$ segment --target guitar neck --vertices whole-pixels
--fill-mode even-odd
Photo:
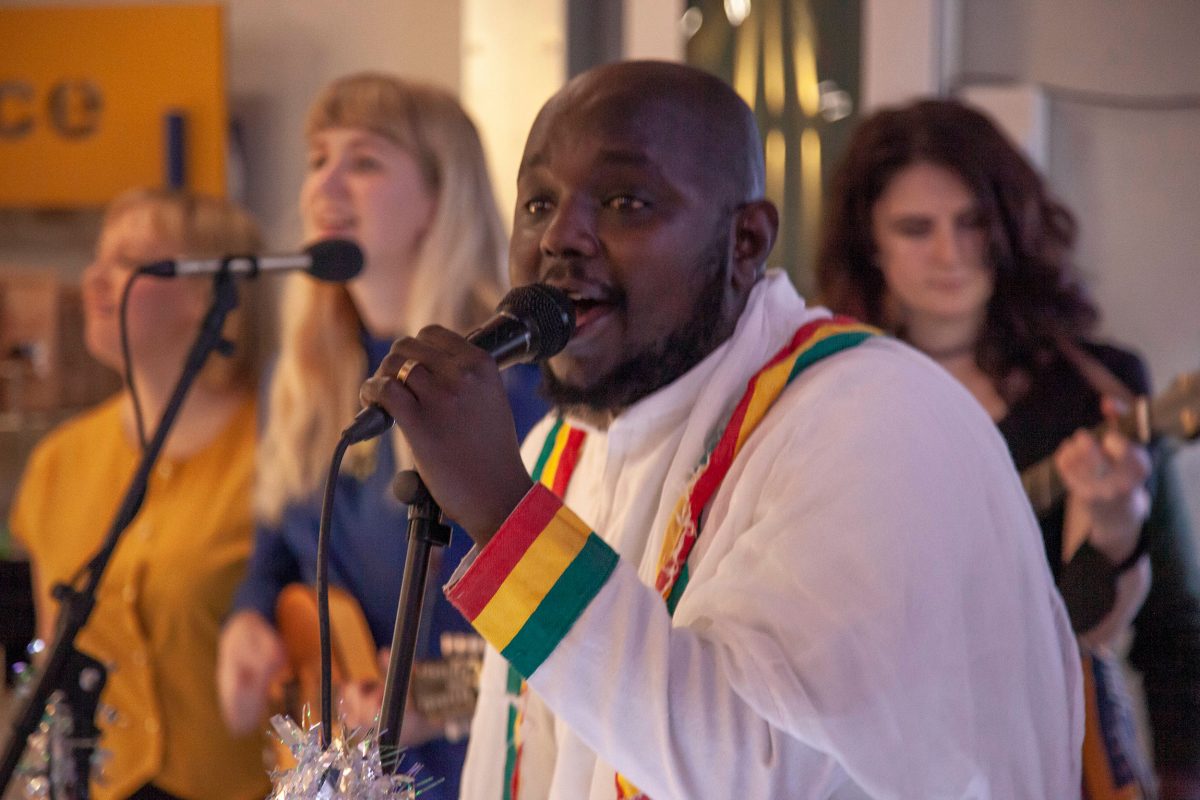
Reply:
[[[1200,371],[1179,376],[1163,394],[1151,400],[1144,397],[1138,398],[1131,409],[1111,423],[1106,423],[1093,429],[1093,434],[1099,434],[1113,427],[1130,440],[1146,444],[1155,436],[1172,436],[1186,441],[1200,435]],[[1021,481],[1035,511],[1039,516],[1048,510],[1065,495],[1066,489],[1053,463],[1052,455],[1022,470]]]
[[[1021,482],[1036,515],[1041,516],[1066,494],[1066,489],[1058,472],[1054,466],[1052,457],[1047,457],[1022,471],[1020,475]]]

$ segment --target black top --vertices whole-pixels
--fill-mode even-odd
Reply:
[[[1103,421],[1099,395],[1068,360],[1060,356],[1031,376],[1030,388],[1024,396],[1012,405],[1006,417],[997,424],[1007,443],[1018,472],[1052,455],[1060,444],[1078,429],[1095,427]],[[1135,395],[1146,395],[1150,390],[1147,372],[1140,359],[1134,354],[1104,345],[1083,344],[1081,349],[1097,359]],[[1060,561],[1064,505],[1060,502],[1040,519],[1048,558],[1056,580],[1062,585],[1063,571]],[[1068,604],[1077,631],[1089,629],[1111,606],[1111,595],[1097,617],[1095,609],[1086,609]]]
[[[1200,567],[1179,480],[1173,468],[1173,445],[1160,441],[1152,444],[1151,511],[1142,531],[1153,572],[1150,594],[1133,623],[1134,637],[1129,660],[1141,672],[1154,735],[1155,761],[1161,767],[1200,768]],[[1067,359],[1059,357],[1032,375],[1028,393],[1014,404],[999,426],[1019,471],[1052,454],[1061,442],[1081,427],[1094,427],[1102,421],[1099,394]],[[1111,608],[1114,576],[1111,563],[1086,543],[1067,566],[1061,563],[1064,505],[1061,501],[1039,518],[1048,558],[1076,631],[1088,630]],[[1136,355],[1110,346],[1082,343],[1083,350],[1100,361],[1137,396],[1149,393],[1149,382],[1145,366]]]

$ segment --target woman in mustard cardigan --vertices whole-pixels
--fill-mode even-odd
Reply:
[[[241,308],[228,318],[225,334],[237,347],[232,358],[211,357],[190,391],[153,472],[142,509],[124,533],[99,586],[97,604],[75,645],[110,667],[101,703],[113,712],[97,714],[102,748],[110,754],[91,792],[95,798],[190,798],[194,800],[262,797],[270,787],[261,761],[262,735],[231,736],[219,716],[214,675],[218,631],[252,547],[251,496],[256,425],[257,339],[252,287],[240,286]],[[133,396],[126,390],[61,425],[40,443],[28,462],[13,508],[10,528],[31,556],[40,636],[51,636],[57,611],[51,587],[72,581],[99,546],[141,456]],[[119,197],[107,210],[94,261],[84,271],[83,286],[86,349],[101,362],[117,370],[124,369],[118,317],[122,292],[137,265],[187,254],[201,256],[256,251],[258,230],[247,214],[225,200],[160,190],[137,190]],[[210,299],[209,280],[139,278],[130,291],[127,319],[133,381],[150,436],[171,393]]]

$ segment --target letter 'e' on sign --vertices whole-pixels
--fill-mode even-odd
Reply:
[[[224,195],[227,124],[224,11],[216,4],[0,8],[0,177],[0,208],[76,208],[101,206],[129,187],[167,183],[169,151],[167,118],[186,120],[186,143],[175,172],[183,171],[190,189],[211,194]]]

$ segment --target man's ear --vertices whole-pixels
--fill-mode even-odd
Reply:
[[[770,200],[760,199],[743,204],[735,210],[733,220],[733,244],[731,278],[738,289],[747,290],[755,284],[764,272],[767,258],[771,251],[777,238],[779,222],[778,210]]]

